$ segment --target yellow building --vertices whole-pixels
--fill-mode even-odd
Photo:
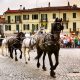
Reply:
[[[41,26],[45,28],[46,32],[49,32],[51,29],[52,24],[54,21],[56,17],[64,19],[63,20],[64,29],[63,33],[65,34],[69,34],[73,32],[76,32],[74,33],[78,34],[80,30],[80,8],[75,5],[71,6],[70,6],[68,2],[68,6],[64,6],[50,7],[50,2],[48,6],[48,7],[35,8],[31,9],[25,9],[25,6],[23,9],[15,10],[11,10],[8,8],[9,9],[5,12],[4,13],[5,20],[6,20],[5,26],[4,30],[5,28],[5,33],[15,33],[19,31],[28,32],[34,32],[34,31],[39,29]]]

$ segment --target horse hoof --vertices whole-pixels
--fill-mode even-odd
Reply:
[[[25,64],[28,64],[28,62],[25,62]]]
[[[15,59],[15,61],[18,61],[18,59]]]
[[[36,59],[38,59],[37,55],[35,58]]]
[[[11,57],[12,59],[14,58],[12,57]]]
[[[53,66],[53,70],[57,69],[55,68],[57,67]]]
[[[20,54],[20,59],[22,59],[22,56]]]
[[[28,61],[30,61],[30,58],[28,58]]]
[[[10,57],[11,58],[13,59],[13,56],[11,54]]]
[[[41,67],[40,66],[40,63],[37,63],[37,68]]]
[[[55,77],[57,76],[53,75],[50,77],[57,78]]]
[[[47,70],[46,67],[42,67],[42,68],[45,72]]]
[[[56,78],[55,73],[54,71],[51,71],[50,74],[51,77]]]

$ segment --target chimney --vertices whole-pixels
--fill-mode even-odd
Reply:
[[[70,6],[70,2],[68,0],[68,6]]]
[[[50,1],[48,4],[48,7],[50,7]]]
[[[23,7],[23,10],[25,10],[25,7]]]
[[[22,10],[22,5],[20,5],[20,10]]]
[[[7,9],[10,10],[10,8]]]
[[[77,8],[77,5],[75,4],[74,3],[73,8]]]

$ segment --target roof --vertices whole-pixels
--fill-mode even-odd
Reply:
[[[39,12],[44,11],[42,12],[47,11],[53,11],[66,10],[80,10],[80,8],[74,5],[75,6],[64,6],[52,7],[47,7],[35,8],[29,9],[17,10],[12,10],[8,9],[5,13],[5,14],[10,13],[20,13],[25,12],[23,13],[28,12]]]

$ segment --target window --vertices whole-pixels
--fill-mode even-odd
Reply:
[[[11,31],[11,25],[5,25],[5,31],[9,31],[7,30]]]
[[[20,32],[19,31],[19,25],[16,25],[16,31]]]
[[[68,23],[66,23],[66,29],[68,29]]]
[[[32,14],[32,19],[35,20],[33,19],[38,19],[38,14],[34,14],[33,16]]]
[[[38,23],[36,26],[36,30],[38,30]]]
[[[38,24],[32,24],[32,32],[39,30],[38,29]]]
[[[56,14],[54,12],[53,17],[54,20],[56,18]]]
[[[76,31],[76,22],[73,22],[73,31]]]
[[[73,13],[73,18],[76,18],[76,13]]]
[[[63,13],[63,20],[66,21],[66,13]]]
[[[41,14],[41,20],[46,20],[47,22],[47,14]]]
[[[68,23],[63,23],[64,29],[68,29]]]
[[[24,24],[23,26],[23,30],[29,30],[30,29],[29,24]]]
[[[10,23],[10,21],[11,17],[9,15],[8,17],[8,23]]]
[[[23,15],[23,20],[29,20],[29,15]]]
[[[19,21],[20,23],[21,21],[21,16],[19,15],[20,16],[15,16],[15,22]]]

